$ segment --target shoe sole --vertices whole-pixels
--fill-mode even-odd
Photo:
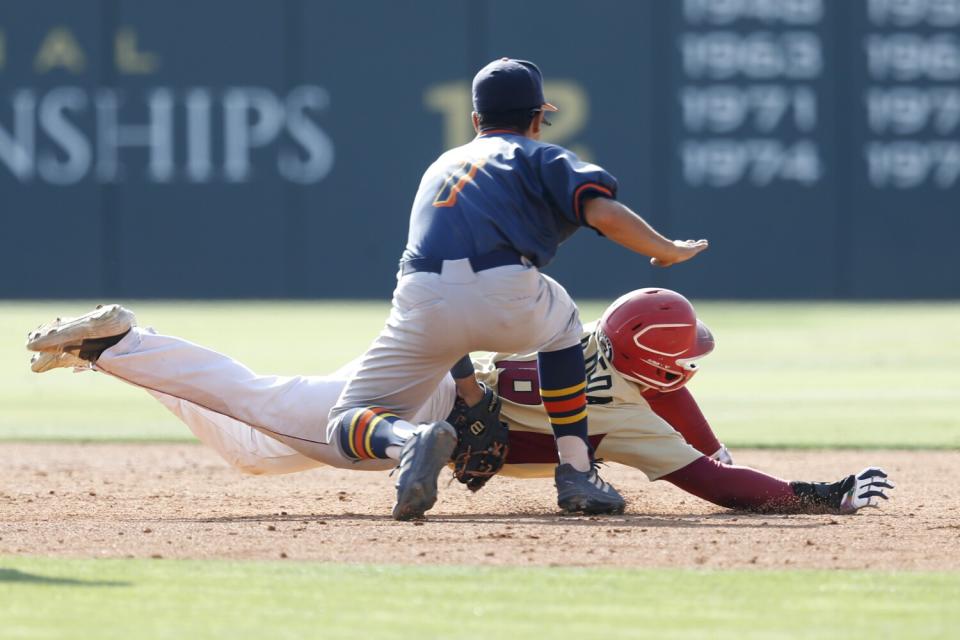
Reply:
[[[79,348],[83,340],[101,338],[123,334],[136,325],[135,314],[119,305],[114,304],[100,307],[79,317],[65,320],[61,319],[42,325],[28,335],[27,349],[32,351],[51,352],[58,352],[73,348]]]
[[[393,519],[402,521],[423,518],[426,511],[433,507],[437,499],[437,478],[442,468],[447,464],[456,445],[456,431],[448,424],[440,421],[417,436],[420,440],[416,454],[418,459],[411,461],[410,467],[403,474],[397,484],[397,501],[392,512]]]
[[[574,498],[566,501],[558,500],[558,506],[567,514],[581,513],[589,515],[619,515],[623,513],[625,509],[625,503],[618,503],[614,504],[608,503],[603,504],[593,503],[588,499],[581,501]]]
[[[35,373],[43,373],[58,368],[66,368],[89,367],[89,363],[71,354],[63,352],[59,353],[41,352],[33,355],[30,362],[31,370]]]

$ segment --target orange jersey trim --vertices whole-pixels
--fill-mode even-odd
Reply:
[[[576,189],[573,197],[574,203],[574,209],[575,215],[578,221],[583,222],[581,206],[581,198],[583,193],[588,190],[598,191],[608,197],[613,199],[613,192],[608,188],[596,183],[585,183]]]

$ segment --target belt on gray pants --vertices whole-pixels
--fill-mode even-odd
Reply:
[[[494,251],[478,256],[468,258],[474,273],[502,266],[517,264],[524,264],[524,257],[516,251],[508,249]],[[423,257],[410,259],[400,263],[401,275],[407,275],[419,272],[426,272],[440,274],[442,270],[444,259]]]

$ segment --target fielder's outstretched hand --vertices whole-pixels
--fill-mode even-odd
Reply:
[[[687,261],[708,248],[709,244],[708,240],[704,239],[695,240],[689,239],[687,240],[674,240],[673,243],[675,249],[670,258],[651,258],[650,262],[653,266],[662,267],[667,267],[682,262]]]

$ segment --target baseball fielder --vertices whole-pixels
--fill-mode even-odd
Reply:
[[[601,320],[586,327],[579,342],[586,360],[587,392],[592,408],[589,439],[601,458],[641,469],[652,480],[663,479],[696,496],[723,507],[790,512],[824,511],[851,513],[887,498],[885,490],[893,487],[882,470],[871,467],[834,483],[787,482],[749,468],[734,466],[685,386],[697,370],[697,361],[713,349],[713,338],[684,297],[664,289],[644,289],[625,295],[608,308]],[[325,415],[336,400],[355,366],[350,364],[330,376],[262,377],[226,356],[178,338],[135,327],[134,314],[114,304],[73,320],[58,320],[33,335],[56,328],[58,339],[33,344],[49,350],[35,355],[32,367],[37,372],[71,366],[96,370],[145,389],[185,423],[198,438],[236,468],[253,475],[290,473],[324,465],[361,470],[383,470],[396,465],[385,459],[356,459],[328,440],[320,416]],[[536,354],[488,354],[476,361],[477,375],[483,383],[498,390],[503,400],[502,417],[510,429],[510,448],[503,474],[524,477],[549,476],[558,459],[551,432],[544,419],[546,410],[539,396]],[[454,378],[446,376],[413,418],[424,424],[444,419],[452,409],[456,395]]]
[[[582,162],[565,148],[539,142],[545,112],[558,110],[543,98],[541,71],[532,62],[502,58],[483,67],[473,79],[473,123],[478,136],[471,142],[443,153],[424,173],[412,207],[408,237],[386,326],[365,354],[329,414],[327,441],[340,447],[342,455],[357,460],[398,458],[397,501],[392,514],[398,519],[420,518],[436,501],[436,478],[456,444],[456,432],[442,420],[415,431],[415,415],[448,373],[472,380],[473,372],[467,353],[481,350],[536,353],[540,390],[561,463],[555,470],[559,506],[568,511],[611,514],[623,510],[623,498],[597,474],[589,444],[581,324],[575,304],[562,286],[538,271],[552,259],[559,245],[581,227],[590,227],[627,248],[649,256],[655,265],[666,266],[692,258],[707,247],[707,241],[669,241],[651,228],[644,220],[616,200],[617,180],[599,166]]]

